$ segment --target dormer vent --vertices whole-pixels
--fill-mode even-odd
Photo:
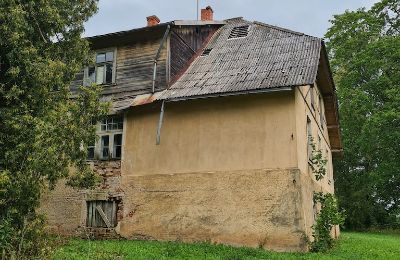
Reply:
[[[202,56],[208,56],[212,50],[210,47],[209,49],[205,49],[201,55]]]
[[[232,29],[228,38],[229,39],[243,38],[247,36],[249,32],[250,26],[251,25],[245,25],[243,26],[239,26],[235,27]]]

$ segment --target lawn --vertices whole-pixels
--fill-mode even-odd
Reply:
[[[265,251],[260,249],[238,248],[220,245],[198,244],[187,244],[172,242],[138,241],[101,241],[71,240],[65,245],[56,251],[53,259],[157,259],[244,259],[386,259],[400,259],[400,234],[361,233],[343,233],[336,247],[328,253],[278,253]]]

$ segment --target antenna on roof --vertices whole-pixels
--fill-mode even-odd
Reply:
[[[199,0],[197,0],[197,7],[196,12],[197,16],[197,20],[199,20]]]

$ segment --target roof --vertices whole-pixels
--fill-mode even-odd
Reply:
[[[178,20],[158,24],[154,26],[148,26],[122,31],[88,37],[86,39],[90,42],[93,49],[103,48],[107,47],[111,45],[122,45],[130,43],[137,41],[152,40],[158,39],[164,34],[166,29],[168,25],[185,26],[192,26],[215,25],[223,25],[226,23],[223,21],[196,21]]]
[[[262,91],[268,89],[307,85],[312,84],[316,81],[321,48],[322,39],[258,22],[251,22],[238,18],[226,20],[226,25],[220,28],[204,49],[212,51],[207,55],[198,57],[177,81],[157,99],[161,100],[188,99],[207,96],[232,94],[245,91],[249,92]],[[248,37],[228,39],[234,27],[249,26]]]

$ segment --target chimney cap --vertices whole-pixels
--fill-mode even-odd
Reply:
[[[211,6],[208,6],[204,9],[209,10],[212,12],[214,12]]]
[[[147,21],[152,20],[157,20],[155,21],[160,22],[160,20],[156,15],[152,15],[147,17]]]
[[[154,26],[159,24],[160,23],[160,19],[155,15],[151,15],[151,16],[146,17],[147,21],[147,26]]]

